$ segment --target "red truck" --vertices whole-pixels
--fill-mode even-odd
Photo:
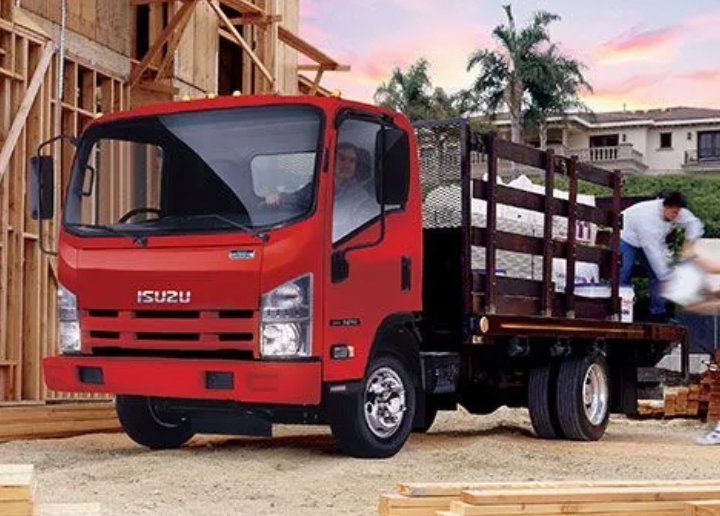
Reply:
[[[197,433],[270,436],[273,424],[329,424],[342,453],[359,457],[390,457],[401,449],[412,431],[428,431],[438,411],[462,407],[474,414],[487,414],[502,406],[528,407],[537,437],[595,441],[604,434],[610,412],[635,412],[638,367],[652,365],[672,346],[685,340],[683,327],[621,321],[617,244],[621,204],[619,175],[490,136],[477,137],[463,119],[412,125],[403,114],[343,99],[296,96],[223,96],[148,106],[95,118],[74,142],[77,148],[64,198],[58,244],[59,355],[44,359],[44,380],[52,391],[113,394],[122,428],[137,443],[152,448],[180,447]],[[30,215],[41,222],[54,216],[53,158],[39,151],[31,161]],[[501,158],[545,170],[548,195],[516,190],[496,182]],[[513,234],[498,229],[497,206],[510,205],[543,213],[545,236]],[[584,298],[574,293],[575,260],[596,263],[612,291],[608,298]],[[497,257],[502,250],[544,258],[540,279],[514,278],[498,272]],[[609,187],[611,201],[604,207],[577,203],[578,179]],[[576,225],[583,219],[594,223],[610,237],[592,247],[577,240]],[[551,262],[559,257],[567,261],[566,289],[557,292]],[[569,199],[553,197],[553,178],[560,173],[569,178]],[[566,216],[568,233],[560,241],[552,233],[553,217]],[[470,210],[478,199],[484,202],[483,224],[477,224]],[[111,193],[121,187],[128,193],[122,199]],[[483,249],[482,268],[472,256]]]

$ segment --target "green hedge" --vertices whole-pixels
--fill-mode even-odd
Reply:
[[[665,191],[679,190],[686,197],[689,209],[705,223],[705,238],[720,238],[720,177],[705,177],[682,175],[663,175],[661,176],[633,176],[626,179],[622,189],[623,196],[656,196]],[[598,196],[611,196],[611,190],[581,181],[578,188],[580,193]],[[556,188],[567,189],[567,182],[566,178],[558,177],[556,181]],[[531,179],[542,184],[542,177],[536,176]]]

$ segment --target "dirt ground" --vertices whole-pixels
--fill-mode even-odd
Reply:
[[[693,479],[720,478],[718,470],[718,449],[698,446],[693,441],[705,428],[698,421],[638,422],[615,417],[602,441],[594,443],[539,441],[532,436],[526,410],[501,410],[490,416],[476,417],[461,413],[442,413],[428,435],[414,435],[403,450],[391,460],[367,461],[338,456],[327,428],[312,427],[278,427],[274,439],[196,438],[186,449],[155,452],[138,447],[123,435],[96,435],[68,439],[0,444],[0,463],[35,463],[38,477],[38,502],[100,502],[106,515],[221,515],[374,516],[379,494],[392,491],[398,481],[477,481],[591,479]]]

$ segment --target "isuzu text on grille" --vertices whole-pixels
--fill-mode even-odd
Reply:
[[[137,292],[137,302],[143,304],[161,303],[170,304],[186,304],[191,302],[191,291],[165,290],[141,290]]]

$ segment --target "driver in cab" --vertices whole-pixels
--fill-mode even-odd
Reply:
[[[376,200],[370,193],[372,185],[372,173],[369,178],[363,180],[358,173],[361,152],[354,144],[347,142],[339,143],[337,148],[334,181],[333,240],[336,241],[371,219],[380,214],[380,207]],[[265,201],[269,206],[277,207],[286,204],[302,204],[306,205],[310,203],[314,184],[310,183],[292,194],[283,194],[273,193],[266,196]]]

